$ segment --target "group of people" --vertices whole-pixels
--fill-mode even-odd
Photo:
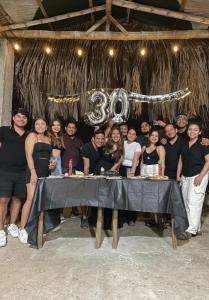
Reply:
[[[137,136],[137,130],[124,124],[117,125],[111,120],[105,130],[96,130],[88,143],[84,144],[76,135],[77,127],[75,120],[71,119],[66,122],[63,133],[61,121],[57,119],[48,125],[45,119],[40,117],[35,120],[32,128],[29,132],[25,129],[28,122],[28,114],[24,109],[20,108],[13,113],[12,126],[0,128],[0,247],[7,245],[7,236],[5,230],[7,215],[9,219],[6,232],[13,237],[18,238],[23,243],[27,243],[28,237],[26,227],[38,178],[68,173],[82,170],[85,176],[91,174],[100,174],[106,170],[125,177],[129,177],[137,175],[146,176],[167,176],[172,179],[181,181],[182,192],[189,223],[189,227],[177,238],[185,240],[201,233],[201,216],[204,197],[208,181],[209,161],[209,139],[202,137],[202,127],[198,122],[192,121],[188,122],[187,116],[178,114],[175,124],[167,124],[160,120],[154,121],[152,125],[147,122],[142,122],[140,126],[140,135]],[[89,212],[88,207],[80,207],[81,227],[88,227]],[[137,212],[126,211],[123,219],[131,226],[137,221]],[[21,214],[19,228],[17,222],[19,214]]]

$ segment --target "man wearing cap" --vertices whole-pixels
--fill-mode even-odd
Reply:
[[[26,180],[25,176],[27,163],[25,153],[25,139],[27,134],[25,130],[28,120],[28,114],[24,109],[20,108],[13,112],[13,125],[0,127],[0,247],[6,246],[7,240],[6,234],[4,230],[4,226],[7,213],[8,205],[11,198],[10,217],[10,224],[7,229],[8,234],[9,234],[13,237],[18,237],[18,228],[15,224],[21,207],[21,202],[26,196]]]
[[[178,135],[181,136],[187,137],[187,131],[188,121],[188,117],[184,114],[179,114],[178,116],[177,114],[176,120],[176,124],[178,132]]]

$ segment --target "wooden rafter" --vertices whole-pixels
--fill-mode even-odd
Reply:
[[[130,8],[127,8],[127,13],[126,22],[129,23],[130,17]],[[132,0],[128,0],[131,2],[132,2]]]
[[[1,13],[4,17],[6,19],[6,23],[9,24],[15,23],[14,22],[7,12],[5,10],[2,5],[0,5],[0,9]],[[7,32],[4,36],[4,34],[0,34],[0,36],[5,37],[12,37],[10,36],[14,37],[14,35],[11,31],[10,33],[7,34]]]
[[[200,23],[204,24],[209,25],[209,18],[201,17],[202,16],[197,16],[181,12],[178,12],[166,9],[159,8],[152,6],[144,5],[139,3],[131,2],[124,0],[112,0],[112,4],[120,7],[129,8],[134,10],[141,11],[153,14],[161,15],[162,16],[169,17],[173,18],[180,19],[192,22]]]
[[[95,21],[95,17],[93,13],[91,13],[91,22],[94,23]],[[89,0],[89,7],[92,8],[93,6],[93,0]]]
[[[0,27],[0,32],[13,30],[14,29],[19,29],[33,26],[43,24],[47,24],[51,22],[56,22],[61,20],[68,19],[75,17],[84,15],[89,14],[93,12],[101,11],[105,10],[105,5],[100,5],[102,6],[97,6],[79,11],[73,12],[68,13],[60,15],[42,19],[29,21],[24,22]]]
[[[182,11],[183,12],[185,8],[187,0],[182,0],[182,1],[180,5],[179,11]]]
[[[114,18],[110,15],[109,14],[108,18],[118,29],[126,35],[128,34],[128,33],[124,27]]]
[[[86,31],[86,34],[89,34],[94,31],[98,28],[106,21],[107,17],[105,16],[97,22]]]
[[[43,39],[72,39],[95,40],[122,40],[120,41],[129,40],[176,40],[181,39],[185,40],[190,39],[209,39],[209,30],[190,30],[168,31],[148,31],[134,32],[130,32],[126,35],[124,40],[124,34],[120,32],[110,32],[102,31],[104,32],[96,31],[89,34],[82,31],[54,31],[32,30],[15,30],[13,32],[17,38]]]
[[[45,8],[44,7],[42,3],[42,0],[36,0],[37,3],[42,13],[45,18],[48,18],[48,15]],[[51,23],[48,23],[49,28],[52,30],[54,30],[54,29]]]
[[[110,29],[110,21],[109,16],[111,16],[112,4],[112,0],[106,0],[106,6],[105,10],[107,19],[106,20],[106,31],[109,31]]]

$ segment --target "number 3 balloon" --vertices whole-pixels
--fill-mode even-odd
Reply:
[[[93,112],[86,113],[84,119],[87,124],[93,126],[100,124],[100,125],[105,123],[109,117],[108,104],[108,100],[107,96],[104,92],[100,91],[95,91],[89,98],[90,103],[94,104],[95,106],[95,108]]]

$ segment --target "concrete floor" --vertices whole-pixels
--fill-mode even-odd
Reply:
[[[23,245],[16,239],[9,238],[7,247],[0,249],[0,299],[25,299],[52,299],[85,300],[139,300],[183,300],[187,299],[204,300],[209,299],[209,210],[204,210],[203,236],[192,238],[189,242],[180,244],[177,250],[173,250],[171,244],[170,229],[165,230],[163,236],[160,236],[149,228],[145,227],[143,222],[137,222],[137,226],[133,228],[126,226],[119,230],[120,238],[117,250],[111,250],[111,237],[105,237],[102,246],[99,250],[94,249],[94,239],[88,229],[80,229],[80,221],[76,219],[68,219],[59,232],[51,233],[47,236],[47,241],[41,250],[31,249],[28,245]]]

